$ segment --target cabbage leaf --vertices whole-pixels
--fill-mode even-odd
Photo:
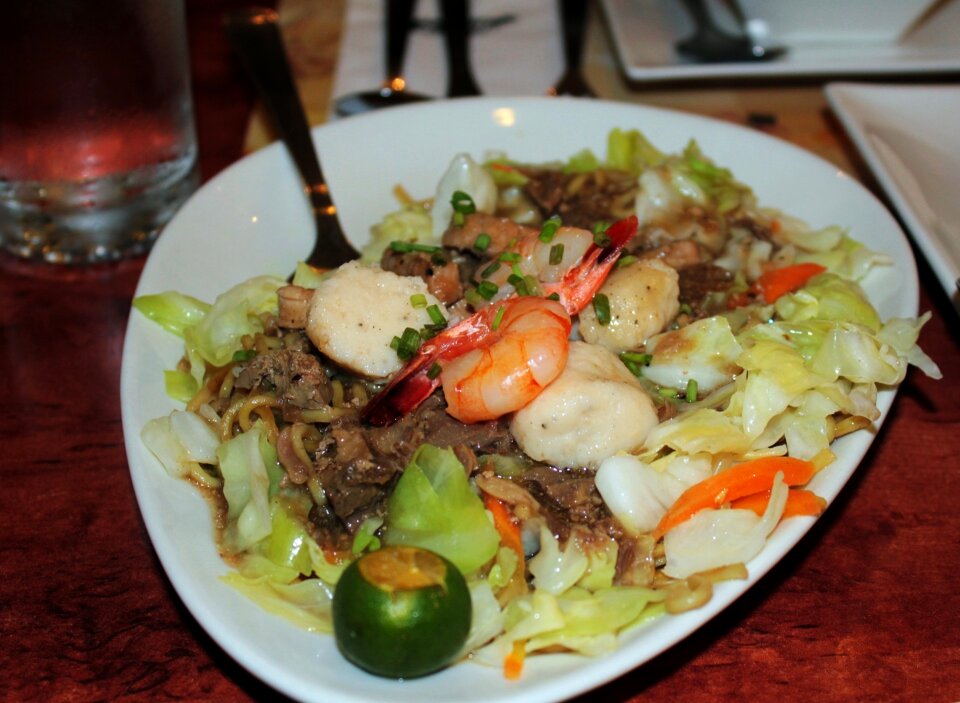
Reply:
[[[384,543],[423,547],[449,559],[466,575],[482,566],[495,556],[499,545],[499,536],[480,499],[471,489],[463,466],[451,450],[424,444],[416,452],[402,475],[389,499],[384,528]]]

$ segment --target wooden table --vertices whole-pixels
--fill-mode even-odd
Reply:
[[[81,270],[22,264],[5,256],[0,262],[0,347],[6,400],[0,420],[0,701],[275,700],[279,696],[235,664],[186,612],[157,562],[139,515],[128,474],[120,423],[119,380],[122,339],[142,259]],[[945,373],[940,383],[911,372],[877,441],[848,486],[797,548],[739,602],[666,654],[579,700],[616,701],[818,700],[960,700],[960,508],[960,330],[957,315],[921,259],[921,309],[934,311],[920,342]],[[819,84],[677,87],[640,90],[626,84],[613,69],[603,28],[595,21],[590,40],[590,77],[604,97],[689,109],[743,122],[752,113],[774,116],[773,132],[804,145],[874,185],[836,123],[826,112]],[[203,177],[209,178],[256,144],[256,126],[247,132],[253,96],[220,34],[219,15],[238,0],[192,0],[188,4]],[[297,23],[319,26],[295,3],[284,11],[295,42]],[[330,61],[325,61],[310,100],[328,100]],[[338,2],[318,4],[335,19],[343,6]],[[336,23],[318,27],[336,36]]]

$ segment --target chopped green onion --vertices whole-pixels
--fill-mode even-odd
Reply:
[[[446,319],[437,305],[434,304],[427,307],[427,312],[435,325],[446,325],[447,321]]]
[[[476,212],[476,206],[471,196],[463,191],[456,191],[452,194],[451,201],[451,205],[456,213],[460,213],[463,215],[467,215]]]
[[[630,265],[638,260],[637,256],[631,255],[623,255],[617,260],[616,267],[618,268]]]
[[[547,299],[553,301],[559,301],[560,297],[558,293],[554,292],[547,296]]]
[[[391,349],[396,350],[399,348],[400,342],[400,337],[396,336],[394,336],[391,341],[389,345]]]
[[[489,234],[485,232],[481,232],[476,238],[473,244],[474,249],[481,252],[485,252],[489,247],[492,242],[492,240]]]
[[[679,313],[684,314],[690,315],[693,311],[690,305],[686,303],[681,303],[679,307]]]
[[[402,360],[406,361],[413,357],[419,348],[422,340],[420,334],[417,330],[407,327],[400,337],[396,349],[398,357]]]
[[[652,355],[646,353],[625,351],[619,355],[622,360],[628,360],[634,363],[640,364],[645,366],[649,365],[652,360]]]
[[[697,400],[698,390],[698,385],[696,379],[689,379],[686,387],[685,394],[685,398],[688,403],[692,403]]]
[[[498,329],[502,321],[506,309],[502,306],[500,306],[495,315],[494,319],[492,323],[492,328],[495,332]]]
[[[243,362],[248,361],[256,356],[256,351],[252,349],[246,350],[239,350],[234,353],[232,357],[232,361],[237,362]]]
[[[561,242],[552,246],[549,253],[549,263],[552,265],[557,265],[561,263],[563,259],[564,250],[564,246]]]
[[[598,233],[594,233],[593,240],[595,245],[599,247],[607,247],[611,242],[611,238],[604,232],[600,232]]]
[[[425,308],[428,302],[426,296],[423,294],[414,294],[410,296],[410,301],[411,305],[415,308]]]
[[[604,234],[609,227],[609,223],[605,221],[601,220],[595,223],[591,231],[595,234]]]
[[[521,258],[519,253],[510,251],[504,251],[498,256],[498,261],[510,263],[516,262],[520,261]]]
[[[454,191],[450,202],[454,210],[453,217],[453,221],[456,226],[463,226],[466,215],[476,212],[476,206],[471,196],[463,191]]]
[[[435,245],[419,244],[419,243],[396,240],[390,242],[390,246],[391,250],[402,253],[420,252],[429,253],[436,253],[442,251],[442,247]]]
[[[609,299],[604,293],[599,293],[594,296],[592,303],[594,311],[596,315],[597,321],[600,325],[605,325],[609,324],[611,317]]]
[[[661,388],[657,391],[662,397],[667,398],[675,398],[678,393],[676,389],[672,388]]]
[[[522,270],[516,262],[511,265],[511,271],[513,275],[522,277],[524,274]]]
[[[542,295],[539,282],[535,276],[531,275],[526,275],[524,278],[528,294],[534,296],[538,296]]]
[[[498,261],[494,261],[481,272],[481,278],[488,278],[498,271],[501,267],[501,265]]]
[[[484,280],[480,282],[476,288],[477,293],[484,299],[488,301],[492,299],[496,295],[499,290],[497,285],[489,281]]]
[[[561,218],[557,215],[553,215],[549,219],[545,221],[538,237],[541,242],[548,243],[552,241],[555,236],[558,229],[562,224]]]
[[[652,355],[638,352],[632,352],[627,351],[619,353],[619,357],[622,362],[634,376],[641,377],[643,374],[642,368],[648,366],[652,358]]]
[[[428,378],[432,380],[438,377],[442,370],[440,364],[434,361],[428,370],[427,373]]]
[[[508,278],[508,283],[514,287],[518,295],[524,296],[531,295],[528,289],[526,280],[524,276],[513,273]]]

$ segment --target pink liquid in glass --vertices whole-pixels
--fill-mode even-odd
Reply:
[[[66,261],[115,258],[145,250],[196,184],[196,150],[190,95],[182,0],[15,0],[5,3],[5,17],[0,26],[0,43],[5,49],[0,71],[0,236],[6,249],[22,255]]]

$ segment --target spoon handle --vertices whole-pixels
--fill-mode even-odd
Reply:
[[[411,29],[413,12],[416,0],[384,0],[386,15],[386,60],[387,76],[386,87],[393,90],[404,89],[398,83],[403,81],[403,67],[409,33]]]
[[[336,211],[318,160],[303,107],[292,74],[277,23],[277,14],[273,10],[251,8],[228,14],[225,25],[228,37],[255,85],[274,125],[286,146],[304,182],[318,228],[317,246],[309,257],[314,265],[334,266],[357,257],[357,252],[345,238],[336,216]]]
[[[481,93],[472,74],[469,52],[470,26],[470,0],[440,0],[440,7],[448,60],[448,97],[460,97],[480,95]]]
[[[579,70],[582,62],[587,10],[589,3],[585,0],[560,0],[561,19],[563,38],[563,47],[565,58],[565,63],[569,70]]]

